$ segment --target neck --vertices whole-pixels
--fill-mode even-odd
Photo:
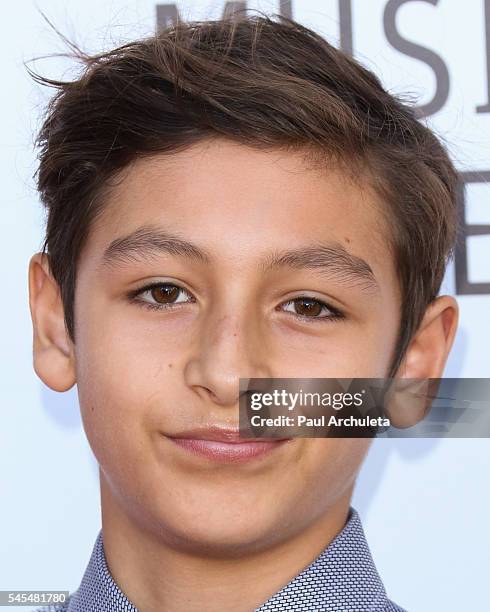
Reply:
[[[233,610],[237,612],[249,612],[257,608],[284,586],[313,561],[330,543],[343,528],[347,519],[352,491],[352,487],[323,515],[294,537],[270,548],[249,554],[221,557],[204,552],[190,552],[169,544],[163,535],[146,529],[122,510],[101,473],[101,495],[103,542],[108,568],[117,585],[130,601],[142,612],[157,612],[163,609],[167,612],[214,612],[218,610]]]

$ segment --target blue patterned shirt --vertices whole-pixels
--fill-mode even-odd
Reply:
[[[389,600],[371,555],[366,539],[359,515],[351,506],[347,522],[342,530],[313,562],[253,612],[407,612]],[[107,566],[103,547],[102,530],[96,540],[90,560],[78,590],[71,594],[66,603],[42,608],[37,612],[137,612],[137,608],[127,598],[114,581]]]

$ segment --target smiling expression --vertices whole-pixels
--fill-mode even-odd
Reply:
[[[382,204],[366,182],[352,181],[341,169],[314,169],[306,166],[300,152],[262,151],[218,138],[175,154],[141,158],[131,165],[113,188],[101,217],[94,223],[79,260],[75,301],[76,339],[76,375],[84,428],[100,466],[104,485],[120,511],[175,545],[246,548],[270,545],[301,531],[347,493],[354,481],[370,442],[365,439],[295,439],[244,461],[218,461],[172,440],[192,428],[234,428],[238,421],[238,378],[259,377],[384,377],[388,373],[399,325],[400,295]]]

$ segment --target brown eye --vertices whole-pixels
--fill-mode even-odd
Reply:
[[[130,293],[127,295],[131,301],[141,306],[156,310],[161,310],[172,307],[195,301],[192,295],[185,289],[172,283],[154,283]]]
[[[320,300],[309,297],[300,297],[289,301],[281,305],[281,309],[291,313],[299,318],[304,320],[309,319],[312,321],[327,321],[344,319],[344,314],[337,309]]]
[[[296,313],[302,316],[318,317],[321,313],[324,306],[322,303],[317,300],[311,299],[299,299],[294,301],[294,309]]]
[[[156,302],[162,304],[169,304],[175,302],[179,296],[181,289],[175,285],[167,284],[154,286],[150,291],[151,295]]]

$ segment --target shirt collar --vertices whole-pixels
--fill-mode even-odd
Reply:
[[[305,611],[337,612],[340,608],[344,611],[395,612],[404,611],[389,600],[372,558],[358,512],[351,507],[344,528],[314,561],[258,608],[255,612]],[[102,531],[100,531],[96,540],[90,560],[79,588],[70,598],[67,612],[137,612],[137,608],[131,603],[117,585],[109,572],[104,553]]]

